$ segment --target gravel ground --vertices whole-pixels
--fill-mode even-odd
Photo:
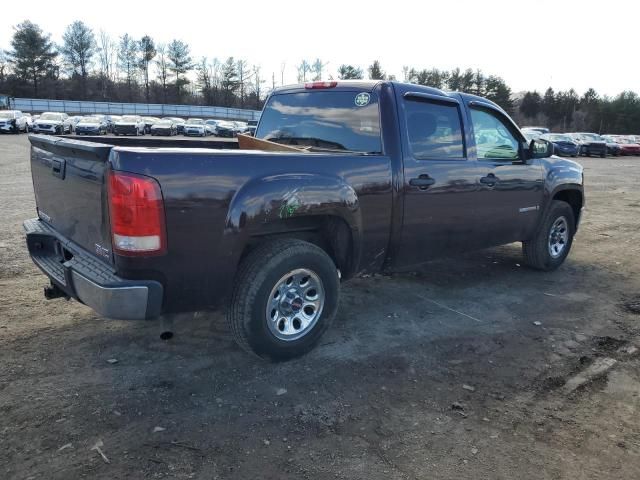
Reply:
[[[640,478],[640,189],[640,158],[578,159],[585,166],[587,211],[568,262],[556,273],[539,273],[521,267],[520,245],[511,245],[432,263],[412,274],[355,279],[345,284],[338,318],[318,348],[300,360],[278,365],[257,361],[234,346],[220,314],[188,315],[176,322],[176,336],[169,342],[160,341],[158,323],[104,320],[77,302],[45,301],[41,288],[47,283],[26,254],[21,222],[35,215],[27,136],[0,135],[0,479],[136,478],[260,479],[587,479]]]

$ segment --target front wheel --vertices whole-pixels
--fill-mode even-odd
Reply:
[[[287,360],[305,354],[315,346],[336,315],[340,287],[337,269],[331,258],[320,248],[308,242],[291,239],[269,241],[249,253],[240,266],[227,314],[227,319],[236,341],[242,348],[260,357],[277,361]]]
[[[548,213],[540,225],[535,235],[531,240],[523,242],[523,254],[527,265],[538,270],[551,271],[556,269],[564,262],[570,251],[575,233],[575,219],[572,207],[564,201],[554,200],[550,205]]]

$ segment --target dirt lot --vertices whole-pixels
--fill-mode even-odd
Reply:
[[[144,478],[245,479],[333,478],[358,479],[640,479],[640,349],[640,289],[640,158],[580,159],[586,168],[588,210],[568,261],[557,273],[539,273],[522,268],[519,245],[512,245],[431,264],[414,274],[357,279],[344,285],[339,316],[320,347],[303,359],[283,364],[262,363],[235,348],[219,314],[181,319],[172,342],[158,340],[158,324],[104,320],[76,302],[46,301],[41,294],[46,278],[33,266],[24,249],[21,221],[35,215],[29,168],[27,136],[0,136],[0,479]]]

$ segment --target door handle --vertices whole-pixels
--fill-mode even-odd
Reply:
[[[499,180],[500,179],[494,175],[496,174],[491,173],[486,176],[480,178],[480,183],[490,186],[494,186]]]
[[[52,162],[52,175],[59,178],[64,179],[65,177],[65,173],[66,161],[63,159],[53,159]]]
[[[429,175],[424,174],[416,178],[410,179],[409,184],[412,186],[417,186],[420,190],[425,190],[436,182],[433,178],[429,177]]]

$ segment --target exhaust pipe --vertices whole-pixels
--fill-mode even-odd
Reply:
[[[162,315],[160,319],[161,328],[160,339],[163,340],[169,340],[174,337],[174,332],[173,317],[169,315]]]

